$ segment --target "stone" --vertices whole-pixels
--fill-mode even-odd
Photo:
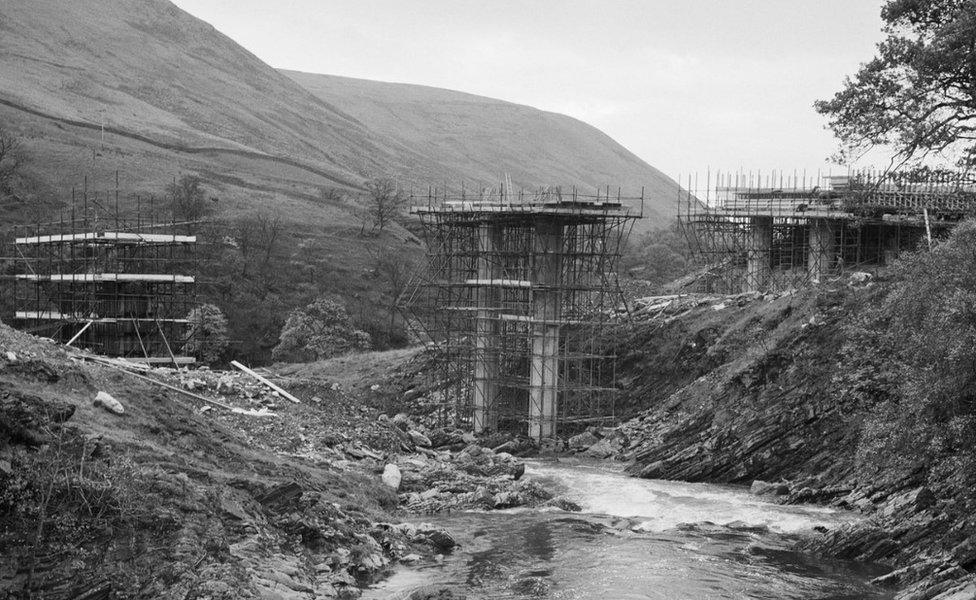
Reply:
[[[17,355],[12,351],[7,351],[6,354],[6,360],[9,362],[13,363],[17,362]]]
[[[0,473],[5,474],[3,475],[8,475],[12,474],[12,464],[7,460],[0,460]]]
[[[771,483],[758,480],[754,480],[749,491],[755,495],[785,495],[789,494],[789,488],[788,484],[782,483]]]
[[[111,395],[103,391],[98,391],[94,400],[94,405],[103,407],[110,412],[120,415],[125,412],[122,404]]]
[[[425,532],[427,537],[434,547],[441,551],[448,551],[458,546],[458,544],[453,536],[447,531],[440,529],[432,529]]]
[[[382,476],[382,480],[384,484],[394,490],[398,490],[402,480],[402,475],[399,468],[394,464],[390,463],[385,466]]]
[[[581,512],[582,508],[580,505],[570,500],[563,498],[557,498],[550,501],[549,505],[567,512]]]
[[[428,448],[432,446],[432,442],[427,436],[420,432],[412,429],[407,432],[411,440],[415,445],[423,447]]]
[[[585,431],[584,432],[575,436],[569,438],[568,445],[571,450],[582,450],[590,447],[598,442],[599,440],[591,431]]]
[[[227,497],[222,497],[220,501],[220,506],[223,513],[228,516],[236,520],[243,521],[247,519],[247,514],[241,504],[235,499]]]
[[[421,560],[423,558],[419,554],[411,553],[404,556],[400,559],[400,562],[405,563],[413,563]]]
[[[587,456],[595,458],[604,459],[613,456],[616,452],[613,446],[609,440],[603,439],[590,446],[584,453]]]

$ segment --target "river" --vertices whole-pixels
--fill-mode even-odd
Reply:
[[[752,495],[742,487],[634,479],[613,465],[571,461],[529,462],[525,476],[540,480],[583,508],[580,514],[551,509],[515,509],[506,511],[468,512],[425,519],[453,532],[462,546],[437,563],[398,568],[392,576],[365,592],[365,599],[403,599],[420,587],[437,584],[449,586],[470,600],[532,598],[571,599],[808,599],[887,598],[866,581],[884,572],[875,566],[819,559],[789,550],[792,541],[816,527],[832,528],[856,517],[851,513],[815,506],[783,506]]]

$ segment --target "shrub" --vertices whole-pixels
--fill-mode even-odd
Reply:
[[[184,348],[189,353],[205,363],[212,363],[218,361],[229,344],[227,319],[219,308],[212,304],[204,304],[191,310],[187,318],[189,322],[189,339]]]
[[[872,340],[870,351],[888,358],[898,381],[893,393],[869,408],[864,425],[860,451],[863,457],[875,459],[902,471],[920,469],[929,473],[974,464],[976,436],[976,222],[969,221],[957,226],[950,238],[930,251],[914,253],[903,258],[895,269],[896,281],[886,299],[870,312],[865,339]]]
[[[282,329],[277,346],[272,350],[272,357],[276,360],[296,362],[317,360],[336,356],[358,350],[368,350],[371,346],[371,337],[366,332],[353,328],[350,318],[342,304],[335,298],[323,297],[316,300],[303,309],[294,310],[289,315]]]

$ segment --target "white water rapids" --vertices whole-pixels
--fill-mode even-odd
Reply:
[[[363,598],[408,598],[414,590],[427,585],[447,585],[470,600],[532,598],[573,599],[605,598],[610,599],[825,599],[884,598],[884,594],[868,585],[866,580],[884,571],[868,565],[820,559],[789,550],[795,536],[812,532],[813,527],[833,528],[856,517],[849,513],[816,506],[782,506],[754,495],[740,487],[634,479],[605,464],[530,461],[525,475],[544,483],[584,509],[580,514],[553,509],[514,509],[506,511],[470,512],[426,519],[453,531],[462,547],[439,562],[397,569],[391,577],[368,590]]]

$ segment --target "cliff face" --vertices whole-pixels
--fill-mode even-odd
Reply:
[[[899,472],[878,468],[858,453],[863,421],[873,405],[863,389],[876,385],[877,370],[866,363],[849,331],[860,308],[884,296],[885,284],[837,283],[833,289],[809,290],[781,296],[693,296],[649,300],[636,312],[641,325],[617,350],[623,361],[624,404],[644,410],[609,434],[600,447],[617,449],[620,458],[631,461],[629,472],[638,477],[728,483],[773,482],[777,485],[754,484],[753,491],[778,493],[782,502],[820,502],[861,511],[869,518],[804,542],[802,549],[843,558],[888,563],[897,570],[876,583],[898,587],[902,598],[973,598],[976,593],[976,520],[961,477],[910,470]]]

